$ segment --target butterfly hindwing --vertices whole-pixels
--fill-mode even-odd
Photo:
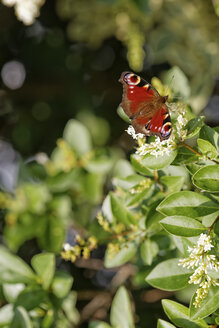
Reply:
[[[135,129],[136,133],[142,133],[148,136],[153,135],[159,136],[161,140],[169,138],[171,131],[171,122],[169,112],[165,102],[168,98],[160,96],[156,89],[153,88],[150,84],[140,77],[133,73],[127,72],[123,72],[121,76],[119,81],[123,83],[123,97],[121,105],[124,111],[129,117],[132,121],[132,124]]]

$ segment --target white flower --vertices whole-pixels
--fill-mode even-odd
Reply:
[[[126,131],[129,135],[131,135],[133,139],[137,140],[139,138],[144,138],[144,134],[138,133],[136,135],[135,130],[134,128],[131,124]]]
[[[22,21],[25,25],[29,25],[33,24],[34,21],[37,16],[39,16],[39,12],[40,8],[45,2],[45,0],[2,0],[2,3],[6,5],[7,6],[14,6],[15,8],[15,13],[18,19]]]
[[[211,243],[211,239],[210,235],[206,234],[201,234],[197,243],[193,248],[189,247],[188,250],[190,254],[188,258],[180,259],[178,265],[182,265],[184,267],[191,268],[198,267],[190,277],[189,284],[199,284],[200,287],[197,289],[194,303],[193,303],[195,307],[199,307],[202,302],[207,295],[211,286],[219,286],[218,282],[210,276],[208,274],[208,268],[212,270],[219,271],[219,262],[217,262],[216,256],[211,254],[205,254],[214,247]]]
[[[64,245],[63,243],[63,250],[66,251],[73,249],[72,248],[72,247],[69,243],[65,243]]]

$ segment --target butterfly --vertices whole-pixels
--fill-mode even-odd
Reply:
[[[120,105],[131,120],[132,125],[134,128],[136,133],[141,133],[147,136],[153,135],[157,136],[162,140],[168,139],[170,137],[172,129],[171,125],[171,121],[169,111],[165,103],[169,96],[161,96],[155,88],[141,77],[131,72],[123,72],[119,80],[123,85],[123,94],[122,101]]]

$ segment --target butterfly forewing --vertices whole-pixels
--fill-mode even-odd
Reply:
[[[161,140],[169,138],[171,131],[171,124],[169,112],[167,107],[165,103],[167,97],[161,97],[157,91],[147,82],[136,74],[128,72],[123,72],[119,80],[123,85],[123,96],[121,105],[124,111],[129,117],[132,120],[132,124],[135,129],[136,133],[142,133],[148,136],[153,135],[159,136]]]

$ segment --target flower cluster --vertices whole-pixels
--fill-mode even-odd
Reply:
[[[163,140],[161,141],[159,137],[156,137],[155,141],[150,143],[145,143],[145,136],[140,133],[136,133],[133,126],[129,126],[127,130],[126,130],[128,134],[132,136],[133,139],[137,140],[138,146],[136,153],[142,156],[148,154],[154,155],[156,157],[170,154],[170,152],[176,148],[176,137],[180,138],[181,140],[185,139],[187,131],[186,131],[185,127],[187,123],[187,120],[185,116],[186,112],[185,111],[184,105],[179,103],[173,104],[168,105],[171,112],[177,112],[177,119],[171,135],[167,140]]]
[[[82,238],[78,235],[75,239],[77,243],[78,244],[74,245],[73,246],[68,243],[63,244],[63,250],[61,253],[62,258],[66,260],[67,261],[75,262],[76,260],[77,259],[81,257],[85,259],[88,259],[90,256],[91,251],[95,249],[97,246],[97,239],[93,236],[89,237],[87,241]]]
[[[180,259],[178,264],[188,268],[193,268],[198,267],[190,278],[189,283],[194,284],[200,285],[196,292],[195,302],[193,303],[195,307],[199,307],[204,299],[207,295],[211,286],[219,286],[219,284],[216,280],[209,276],[208,269],[214,270],[218,272],[219,270],[219,262],[217,262],[216,256],[211,254],[205,254],[209,251],[214,247],[211,243],[211,239],[210,235],[205,234],[201,234],[199,239],[197,243],[193,248],[189,247],[188,250],[190,254],[188,258]]]
[[[107,251],[109,256],[111,259],[122,249],[127,247],[127,242],[133,241],[140,237],[140,235],[142,239],[145,235],[145,230],[143,230],[139,232],[139,228],[137,226],[130,224],[128,228],[122,223],[109,223],[103,216],[101,212],[97,214],[97,218],[98,222],[101,225],[104,230],[112,234],[113,240],[112,242],[108,243],[107,247]]]
[[[45,2],[45,0],[2,0],[2,3],[9,7],[14,6],[15,8],[15,13],[18,19],[24,23],[26,25],[30,25],[34,23],[35,18],[39,16],[39,12],[40,8]]]
[[[101,212],[100,211],[97,215],[97,219],[100,226],[106,231],[110,233],[120,234],[121,233],[126,230],[126,228],[124,224],[120,222],[121,223],[114,224],[110,224],[109,221],[104,218]]]
[[[150,180],[152,179],[146,178],[141,181],[141,182],[130,189],[130,193],[132,194],[136,194],[140,193],[146,189],[148,189],[151,185],[152,181]]]

